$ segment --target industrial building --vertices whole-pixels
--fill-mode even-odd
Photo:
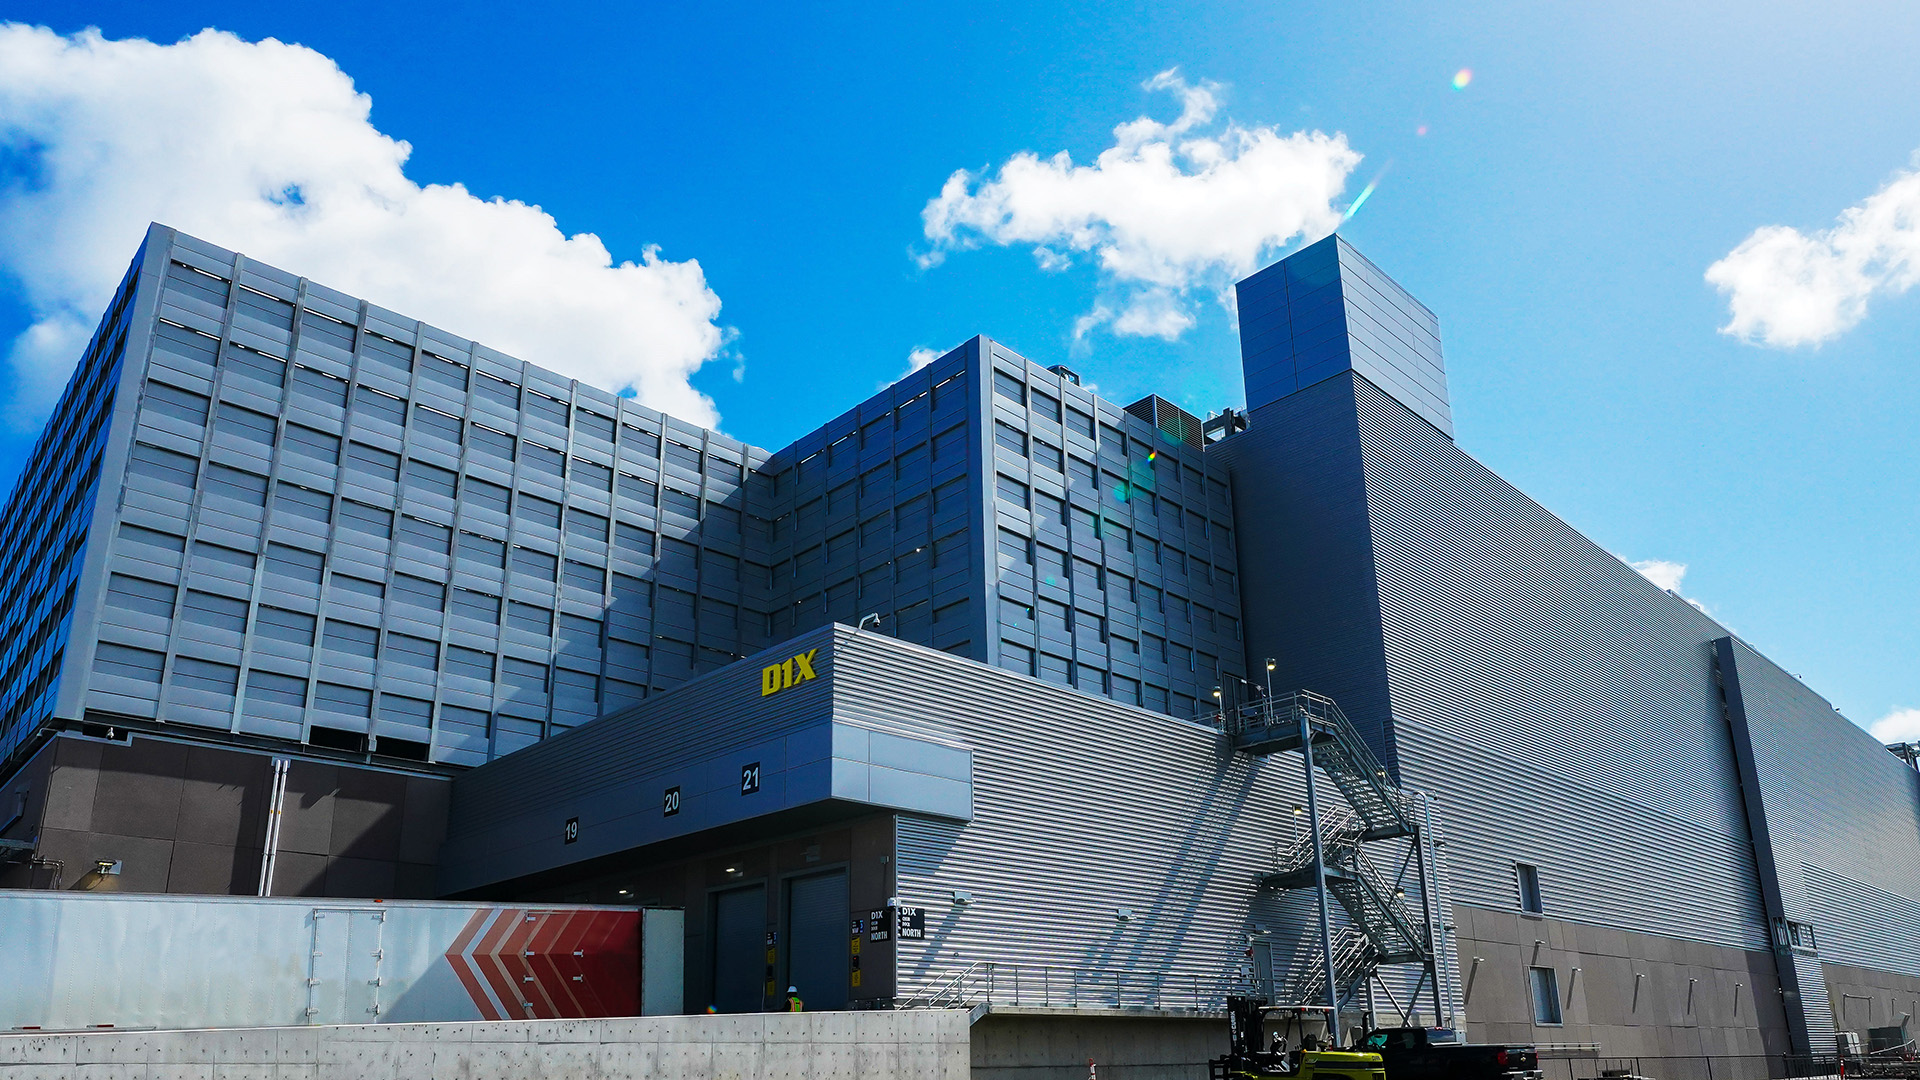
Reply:
[[[153,227],[0,518],[0,743],[7,887],[625,903],[685,908],[687,1006],[758,1011],[801,984],[811,1008],[963,1005],[975,1011],[975,1067],[1013,1067],[1031,1026],[1173,1070],[1216,1053],[1212,1019],[1229,989],[1341,1006],[1345,1023],[1397,1015],[1542,1047],[1554,1075],[1590,1075],[1623,1059],[1656,1076],[1777,1076],[1792,1055],[1909,1038],[1920,989],[1920,774],[1712,618],[1636,574],[1456,447],[1436,317],[1336,235],[1308,246],[1238,285],[1247,406],[1204,421],[1155,396],[1122,408],[988,338],[975,338],[784,449],[769,454],[157,225]]]

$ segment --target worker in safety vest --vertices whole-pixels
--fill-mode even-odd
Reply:
[[[789,986],[787,993],[787,1011],[796,1013],[804,1011],[804,1006],[796,986]]]

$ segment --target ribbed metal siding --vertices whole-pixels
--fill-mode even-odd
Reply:
[[[773,740],[820,718],[819,695],[807,685],[769,696],[761,696],[757,663],[774,661],[827,644],[833,631],[823,627],[742,663],[699,677],[678,692],[656,697],[457,776],[450,798],[449,842],[481,837],[528,812],[528,793],[585,792],[609,788],[625,781]],[[822,648],[814,661],[820,686],[831,684],[834,674],[833,650]]]
[[[1271,680],[1276,691],[1306,688],[1333,696],[1389,769],[1395,767],[1381,629],[1351,375],[1323,382],[1251,413],[1248,430],[1213,446],[1207,456],[1225,461],[1231,471],[1236,525],[1241,537],[1242,598],[1245,614],[1247,667],[1256,679],[1264,679],[1266,658],[1277,662]]]
[[[1823,867],[1803,864],[1801,868],[1809,906],[1819,912],[1816,927],[1819,951],[1823,960],[1920,978],[1920,939],[1915,938],[1915,930],[1920,927],[1920,902],[1835,873]],[[1890,862],[1905,861],[1894,855]]]
[[[1119,973],[1128,1004],[1189,1002],[1196,987],[1217,1006],[1223,980],[1238,976],[1248,933],[1257,923],[1273,933],[1275,955],[1286,961],[1314,917],[1305,895],[1259,895],[1253,884],[1276,843],[1293,837],[1292,807],[1304,801],[1297,755],[1256,761],[1228,753],[1218,733],[1208,728],[842,628],[836,651],[836,717],[952,739],[974,751],[975,818],[965,825],[903,817],[898,821],[897,890],[903,903],[927,908],[928,940],[902,943],[897,956],[901,992],[908,995],[977,960],[1020,966],[1027,981],[1051,967],[1056,992],[1080,971],[1084,990]],[[1400,855],[1383,844],[1376,860],[1397,869]],[[971,892],[972,903],[955,905],[954,890]],[[1115,914],[1122,906],[1135,912],[1125,924]]]
[[[1913,935],[1920,916],[1920,777],[1796,679],[1735,637],[1718,642],[1729,717],[1737,748],[1751,769],[1750,812],[1760,815],[1755,830],[1770,844],[1761,863],[1774,869],[1770,893],[1780,916],[1813,927],[1819,956],[1790,955],[1808,1047],[1819,1054],[1833,1049],[1834,1013],[1821,965],[1831,962],[1920,977],[1920,944]]]
[[[1551,914],[1744,947],[1764,947],[1763,914],[1732,749],[1713,679],[1711,642],[1725,630],[1681,599],[1666,594],[1479,464],[1364,379],[1354,380],[1389,685],[1404,780],[1443,793],[1456,840],[1470,861],[1456,867],[1460,893],[1512,906],[1512,862],[1538,863]]]

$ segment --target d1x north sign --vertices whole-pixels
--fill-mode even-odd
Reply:
[[[768,696],[803,682],[815,679],[814,659],[818,652],[817,648],[794,656],[785,661],[764,667],[762,674],[762,696]]]

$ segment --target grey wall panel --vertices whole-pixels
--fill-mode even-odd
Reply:
[[[1911,929],[1920,923],[1920,775],[1835,711],[1829,703],[1739,639],[1727,636],[1716,643],[1728,719],[1744,776],[1749,818],[1753,820],[1764,889],[1784,966],[1796,973],[1789,1002],[1800,1007],[1789,1016],[1803,1045],[1819,1053],[1831,1046],[1836,1017],[1821,964],[1831,962],[1905,975],[1920,975],[1920,951]],[[1812,929],[1817,956],[1805,947],[1788,949],[1784,940],[1793,931],[1785,924],[1801,924]]]
[[[1254,411],[1349,369],[1364,375],[1450,439],[1453,429],[1437,320],[1432,313],[1336,234],[1309,245],[1236,285],[1248,410]]]
[[[1305,800],[1297,755],[1255,760],[1229,753],[1213,729],[842,628],[837,646],[836,716],[954,741],[972,749],[976,803],[974,820],[964,824],[903,816],[898,821],[897,891],[904,904],[927,908],[928,939],[898,947],[901,993],[924,991],[969,964],[989,961],[1002,965],[996,977],[1004,993],[1019,968],[1023,997],[1040,998],[1043,978],[1063,998],[1078,979],[1082,1004],[1115,999],[1114,978],[1124,1003],[1187,1005],[1197,988],[1212,1008],[1228,983],[1242,977],[1248,933],[1269,930],[1282,961],[1293,958],[1313,917],[1302,895],[1259,893],[1254,879],[1296,834],[1292,808]],[[1399,853],[1380,844],[1381,865],[1399,866]],[[971,903],[955,903],[956,891],[971,894]]]
[[[1305,688],[1334,697],[1389,769],[1395,758],[1365,484],[1352,377],[1344,374],[1252,412],[1248,430],[1215,445],[1208,455],[1226,462],[1232,474],[1246,625],[1246,667],[1255,679],[1264,679],[1267,658],[1276,661],[1272,682],[1276,693]]]
[[[1817,920],[1818,947],[1822,960],[1920,978],[1920,938],[1915,938],[1914,927],[1920,927],[1920,901],[1837,873],[1820,865],[1803,864],[1801,868],[1805,897]],[[1888,852],[1883,858],[1900,870],[1910,860]]]
[[[1553,917],[1746,948],[1765,947],[1751,848],[1744,834],[1717,833],[1658,805],[1634,798],[1615,787],[1588,782],[1538,758],[1516,758],[1478,741],[1401,718],[1402,775],[1437,795],[1438,807],[1447,823],[1447,858],[1454,901],[1500,910],[1519,910],[1516,862],[1539,867],[1545,913]]]
[[[1729,639],[1721,656],[1731,661],[1724,673],[1736,732],[1751,746],[1767,827],[1771,833],[1789,917],[1818,919],[1819,912],[1802,907],[1792,868],[1805,864],[1903,897],[1920,898],[1920,776],[1834,710],[1833,706],[1739,639]]]
[[[1446,783],[1403,767],[1404,778],[1452,794],[1454,831],[1509,850],[1512,863],[1525,836],[1555,829],[1589,849],[1643,850],[1639,865],[1669,867],[1647,901],[1666,889],[1672,903],[1634,902],[1632,889],[1582,889],[1590,906],[1582,915],[1605,923],[1733,944],[1763,944],[1755,869],[1739,852],[1752,850],[1728,733],[1713,678],[1711,642],[1725,631],[1690,604],[1663,592],[1476,462],[1369,383],[1355,381],[1390,690],[1401,749],[1418,733],[1450,737],[1419,755],[1429,769],[1464,745],[1517,767],[1482,771],[1470,784]],[[1558,779],[1558,798],[1521,778],[1535,769]],[[1557,868],[1542,868],[1550,889]]]

